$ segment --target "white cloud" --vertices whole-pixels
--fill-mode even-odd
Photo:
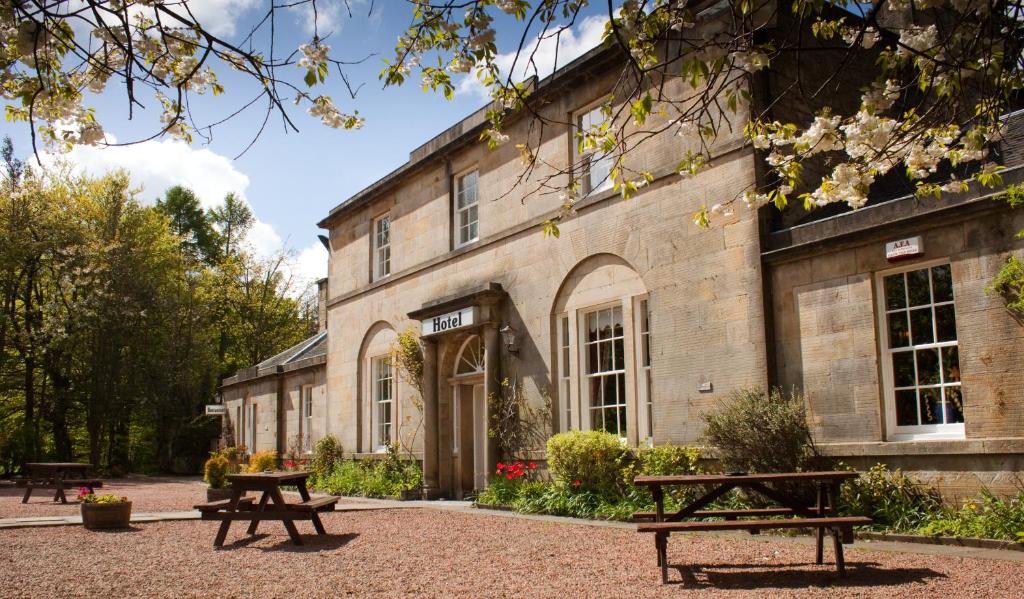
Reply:
[[[515,50],[496,56],[496,62],[504,78],[512,71],[514,64],[513,81],[521,81],[533,75],[543,78],[601,43],[607,20],[607,16],[591,16],[584,19],[577,27],[563,30],[558,37],[552,36],[534,40],[533,45],[525,45],[523,51],[517,55]],[[485,100],[490,100],[487,90],[474,75],[470,74],[462,78],[457,88],[458,93],[475,95]]]
[[[193,0],[188,3],[188,8],[197,22],[212,33],[219,36],[230,36],[236,34],[238,22],[243,15],[255,7],[261,4],[261,0]]]
[[[328,252],[319,240],[316,240],[298,254],[292,269],[296,282],[304,286],[312,283],[327,276]]]
[[[312,2],[297,5],[290,8],[296,17],[296,22],[302,26],[305,33],[310,36],[317,32],[322,38],[332,33],[337,33],[342,27],[344,18],[348,16],[349,8],[345,6],[344,0],[319,0],[314,7]],[[353,14],[362,2],[357,0],[349,0]]]

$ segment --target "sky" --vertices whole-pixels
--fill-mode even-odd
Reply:
[[[257,253],[270,255],[284,248],[294,253],[293,274],[301,287],[327,275],[327,254],[316,235],[326,233],[315,225],[335,206],[406,162],[409,152],[485,104],[485,91],[471,74],[458,80],[455,100],[447,101],[439,94],[421,91],[417,74],[403,87],[383,89],[378,77],[385,57],[391,57],[397,36],[408,27],[412,12],[407,0],[349,0],[354,14],[350,18],[342,0],[318,0],[318,26],[334,57],[353,61],[373,53],[377,54],[345,70],[353,86],[360,89],[353,100],[337,75],[330,76],[322,93],[329,94],[344,113],[356,110],[367,120],[361,131],[332,130],[293,105],[288,108],[299,133],[284,130],[280,118],[273,114],[257,142],[239,157],[263,122],[265,110],[253,107],[215,129],[210,142],[196,135],[191,146],[169,137],[121,147],[76,147],[67,157],[82,170],[96,176],[115,168],[127,168],[143,202],[152,203],[174,184],[192,188],[207,208],[219,205],[227,192],[235,192],[248,202],[257,220],[249,239]],[[159,106],[151,96],[141,96],[147,110],[137,110],[129,121],[124,86],[112,81],[101,95],[86,98],[111,140],[122,142],[148,137],[159,128]],[[194,15],[211,31],[230,40],[243,36],[266,10],[267,0],[190,0]],[[256,88],[222,65],[214,64],[227,93],[217,96],[193,96],[189,108],[205,122],[218,121],[249,101]],[[600,43],[605,20],[597,9],[591,9],[558,41],[558,67]],[[312,30],[311,10],[293,10],[279,19],[276,47],[293,48],[309,40]],[[523,27],[509,17],[496,20],[499,65],[508,71]],[[32,154],[28,125],[2,122],[0,135],[10,135],[20,156]],[[554,68],[555,40],[542,41],[536,58],[543,77]],[[296,82],[304,73],[296,68]]]

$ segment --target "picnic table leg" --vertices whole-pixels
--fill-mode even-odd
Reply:
[[[221,521],[221,523],[214,541],[214,547],[222,547],[226,538],[231,522],[230,520],[226,519]],[[228,511],[233,511],[237,510],[238,502],[242,494],[242,490],[233,486],[231,498],[228,507]]]
[[[303,545],[303,542],[296,528],[294,521],[290,520],[283,520],[283,523],[294,545]],[[287,504],[281,492],[279,487],[273,488],[271,497],[275,505],[280,508],[278,509],[287,510]]]
[[[31,480],[26,481],[26,490],[22,500],[23,504],[28,502],[32,492],[32,485]]]
[[[656,534],[656,546],[658,550],[659,563],[661,571],[662,584],[666,584],[668,581],[667,546],[668,534],[660,532]]]
[[[65,487],[63,479],[57,479],[55,484],[56,488],[54,499],[54,501],[59,501],[63,504],[67,504],[67,499],[64,491]]]
[[[257,512],[261,512],[264,511],[270,497],[267,491],[264,491],[262,496],[256,509]],[[247,529],[247,534],[252,535],[256,533],[259,522],[259,520],[252,520],[249,525]]]
[[[823,564],[823,557],[824,529],[821,527],[816,527],[816,564],[820,565]],[[816,514],[819,518],[824,516],[824,484],[818,484],[817,487]]]
[[[311,515],[311,520],[316,531],[320,535],[327,535],[326,530],[316,510],[314,510]],[[310,501],[311,498],[307,488],[305,480],[300,480],[297,485],[299,494],[303,501]]]
[[[845,576],[845,571],[844,552],[839,529],[834,527],[832,530],[834,549],[837,569],[840,577]]]

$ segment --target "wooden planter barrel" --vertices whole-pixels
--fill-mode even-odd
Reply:
[[[81,503],[81,513],[83,524],[87,529],[105,529],[128,528],[130,524],[132,502],[106,504],[88,503]]]
[[[215,489],[207,486],[206,496],[207,494],[207,502],[211,502],[230,499],[232,494],[232,490],[230,487],[219,489]]]

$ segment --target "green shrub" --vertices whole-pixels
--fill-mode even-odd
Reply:
[[[701,456],[700,450],[694,447],[686,446],[665,445],[642,449],[636,451],[636,459],[625,471],[624,478],[631,486],[634,477],[644,475],[690,475],[702,473],[699,464]],[[697,489],[693,486],[674,485],[666,488],[668,496],[681,503],[694,498]],[[641,489],[643,493],[650,497],[650,492],[646,489]]]
[[[229,464],[228,473],[237,473],[241,471],[241,453],[238,447],[230,446],[222,449],[216,453],[227,460]]]
[[[622,443],[616,435],[600,431],[570,431],[552,436],[547,442],[547,453],[549,469],[554,479],[568,489],[587,491],[606,496],[622,496],[626,490],[625,472],[634,459],[632,451]]]
[[[375,497],[395,497],[405,490],[414,489],[422,486],[422,471],[418,463],[413,461],[402,461],[398,464],[391,464],[384,460],[377,461],[371,460],[356,461],[352,460],[337,461],[334,471],[317,480],[317,490],[336,495]]]
[[[204,479],[212,489],[224,489],[227,485],[227,479],[226,477],[230,470],[231,465],[228,459],[218,453],[211,456],[204,464]]]
[[[841,507],[847,515],[867,516],[873,519],[873,528],[898,532],[913,531],[925,524],[932,515],[939,513],[942,509],[942,498],[936,490],[920,483],[905,474],[899,469],[890,472],[884,464],[877,464],[857,478],[844,483],[841,490]]]
[[[930,519],[917,532],[925,535],[984,538],[1006,540],[1016,540],[1018,533],[1024,529],[1024,492],[1014,498],[1000,499],[987,490],[982,490],[978,497],[965,501],[960,509],[947,507],[931,515]]]
[[[343,451],[342,446],[335,436],[331,435],[326,435],[317,441],[314,448],[312,459],[310,465],[314,480],[325,477],[333,471],[337,462],[341,459]]]
[[[278,456],[276,450],[264,450],[266,451],[256,452],[250,456],[247,472],[254,473],[262,472],[266,470],[276,470],[278,463]]]
[[[812,466],[817,457],[807,420],[804,399],[797,393],[785,394],[775,388],[769,394],[757,387],[733,391],[717,409],[703,414],[706,425],[704,436],[707,443],[718,450],[723,469],[727,471],[761,472],[796,472],[805,470]]]

